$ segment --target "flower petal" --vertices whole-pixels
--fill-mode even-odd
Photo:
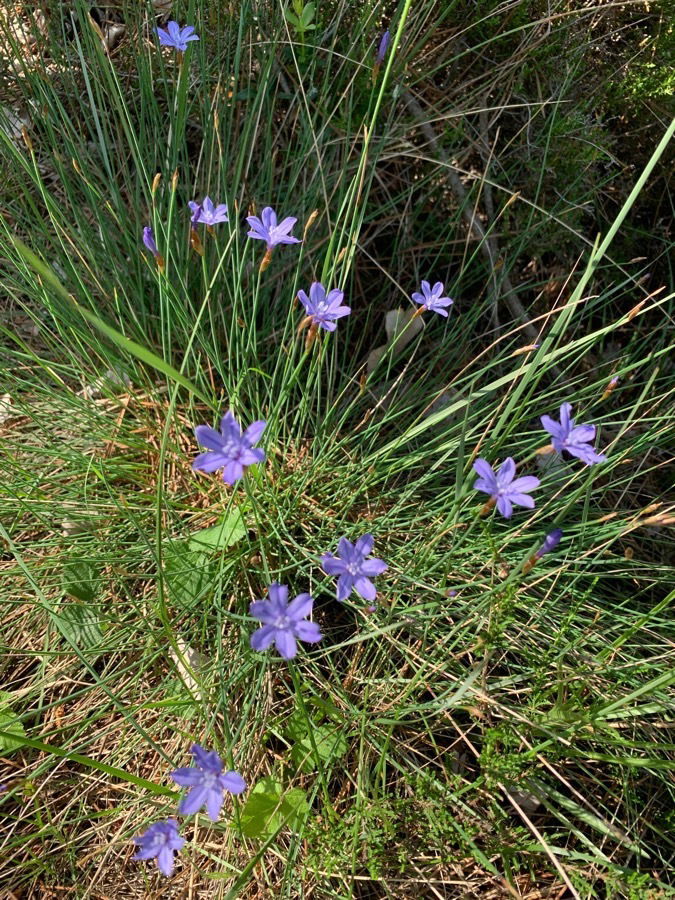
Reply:
[[[579,444],[572,446],[565,446],[565,448],[571,455],[581,459],[585,464],[590,465],[606,461],[607,457],[603,454],[598,454],[590,445],[584,444]]]
[[[262,212],[261,216],[261,220],[264,228],[268,230],[277,226],[277,217],[275,212],[273,208],[269,207],[265,207]]]
[[[267,425],[266,421],[262,420],[255,421],[247,428],[242,437],[244,442],[245,442],[251,447],[259,441]]]
[[[372,534],[367,533],[357,540],[354,546],[355,551],[364,557],[369,555],[372,551],[374,546],[374,538]]]
[[[484,492],[492,496],[496,494],[497,490],[496,484],[492,481],[488,481],[484,479],[480,478],[475,481],[473,485],[473,489],[479,491]]]
[[[292,619],[296,621],[306,618],[311,614],[313,603],[313,599],[309,593],[303,593],[294,598],[288,606],[287,611],[287,615]]]
[[[514,493],[509,493],[509,499],[511,503],[531,509],[535,507],[535,500],[529,494],[516,492]]]
[[[257,463],[264,462],[266,458],[265,452],[259,448],[255,448],[251,449],[246,449],[240,452],[239,457],[239,462],[244,466],[253,465]]]
[[[208,451],[198,455],[194,460],[192,464],[192,469],[211,473],[226,465],[230,460],[221,453]]]
[[[340,306],[344,298],[344,292],[338,289],[334,288],[326,295],[327,308],[333,313],[335,309]]]
[[[247,784],[243,777],[236,771],[230,770],[221,777],[221,784],[225,790],[235,795],[241,794],[246,789]]]
[[[276,608],[285,611],[288,604],[288,589],[287,585],[276,582],[273,582],[268,589],[270,601],[275,604]]]
[[[502,495],[498,497],[497,502],[497,507],[500,513],[506,518],[510,518],[512,514],[513,510],[512,504],[507,496]]]
[[[277,237],[288,235],[295,225],[298,219],[294,217],[285,217],[276,227],[277,233]],[[325,296],[325,289],[324,294]]]
[[[474,462],[472,467],[475,472],[483,479],[491,484],[495,483],[495,474],[490,464],[484,458],[477,458]]]
[[[288,629],[277,629],[275,637],[275,643],[278,653],[285,659],[291,659],[295,657],[297,653],[297,644],[294,636]]]
[[[159,851],[157,858],[157,865],[161,873],[167,877],[172,874],[174,866],[174,853],[172,849],[165,845]]]
[[[239,439],[241,436],[241,430],[240,426],[231,410],[228,410],[222,418],[221,421],[221,433],[224,438],[229,439]]]
[[[195,767],[182,767],[170,773],[170,777],[178,784],[184,787],[193,787],[198,784],[203,780],[203,772],[199,769]]]
[[[342,559],[347,560],[352,558],[354,551],[354,545],[344,536],[339,539],[338,546],[338,554]]]
[[[244,471],[242,464],[237,461],[229,460],[224,468],[222,478],[226,484],[233,485],[243,477]]]
[[[223,763],[218,753],[214,750],[209,751],[204,747],[196,743],[191,746],[191,752],[197,766],[202,770],[214,773],[219,773],[222,771]]]
[[[345,574],[346,570],[346,563],[342,560],[328,553],[321,556],[321,564],[325,573],[329,575],[338,575]]]
[[[375,599],[377,592],[375,587],[371,581],[365,576],[358,576],[355,581],[355,590],[366,600],[371,601]]]
[[[277,619],[277,613],[275,607],[270,602],[263,600],[253,601],[249,607],[249,615],[266,624],[271,624]]]
[[[567,437],[567,443],[570,444],[591,443],[595,438],[596,429],[593,425],[583,424],[573,428]]]
[[[345,601],[349,596],[354,586],[355,580],[356,580],[354,576],[347,574],[341,574],[338,579],[337,586],[337,601]]]
[[[314,311],[318,304],[326,299],[326,294],[324,286],[319,281],[314,281],[310,287],[309,296]]]
[[[384,572],[388,569],[388,565],[382,560],[377,558],[365,559],[361,565],[361,574],[370,577],[374,577]]]
[[[221,451],[223,446],[223,437],[214,429],[207,425],[198,425],[195,429],[195,435],[199,444],[211,450],[217,451]]]
[[[190,790],[181,800],[178,807],[178,812],[182,815],[194,815],[205,805],[208,789],[201,783]]]
[[[330,313],[333,318],[340,318],[351,314],[351,307],[344,305],[342,305],[330,310]]]
[[[250,645],[253,650],[260,651],[264,651],[268,649],[272,643],[274,641],[277,629],[271,624],[265,624],[251,635],[250,640]]]
[[[510,484],[515,475],[516,469],[515,460],[511,457],[507,457],[501,465],[497,473],[497,481],[498,485],[502,486]]]
[[[566,433],[564,428],[557,422],[547,415],[542,415],[540,419],[543,428],[554,437],[560,439]]]
[[[305,642],[313,643],[320,641],[323,636],[317,623],[312,621],[301,621],[295,624],[294,630],[296,637]]]
[[[207,813],[212,822],[217,822],[223,802],[223,791],[213,787],[207,791],[206,805]]]
[[[560,423],[565,433],[568,433],[573,427],[573,420],[571,419],[572,405],[569,403],[563,403],[560,407],[559,411],[560,417]]]
[[[510,492],[518,493],[529,492],[539,487],[541,483],[537,477],[533,476],[524,476],[514,480],[510,486]]]

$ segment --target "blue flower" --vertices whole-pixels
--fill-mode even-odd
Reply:
[[[490,494],[491,501],[495,501],[498,509],[505,518],[511,518],[514,504],[533,509],[535,505],[534,499],[528,494],[540,485],[540,480],[533,476],[526,476],[515,479],[516,466],[513,458],[508,457],[502,464],[496,474],[493,469],[485,459],[477,458],[472,467],[480,477],[473,484],[474,489]]]
[[[338,545],[338,556],[328,553],[324,554],[321,559],[324,571],[329,575],[338,575],[337,588],[337,601],[344,601],[350,594],[353,588],[364,599],[372,602],[376,597],[376,589],[370,578],[383,573],[389,567],[383,560],[376,558],[367,559],[373,551],[374,539],[371,534],[365,534],[353,544],[345,537],[340,538]]]
[[[143,234],[142,239],[145,246],[156,258],[159,256],[159,252],[155,242],[153,231],[150,226],[143,227]]]
[[[223,481],[231,486],[243,477],[245,467],[264,461],[266,457],[264,450],[252,446],[261,438],[267,423],[262,420],[254,421],[243,434],[232,412],[228,411],[222,419],[220,433],[208,425],[200,425],[195,428],[195,435],[201,445],[208,448],[207,452],[199,453],[192,465],[193,469],[211,473],[223,467]]]
[[[598,454],[590,444],[595,438],[596,429],[594,425],[586,424],[575,426],[574,420],[571,416],[572,407],[571,403],[563,403],[560,408],[560,422],[557,422],[547,415],[542,416],[540,420],[544,428],[552,437],[552,444],[555,450],[561,454],[565,451],[589,465],[606,461],[607,457],[603,454]]]
[[[174,866],[174,851],[180,851],[186,842],[178,833],[178,824],[175,819],[170,818],[163,822],[152,823],[142,835],[133,838],[133,842],[140,848],[133,858],[139,860],[147,860],[156,858],[158,869],[166,876],[170,876]]]
[[[305,620],[311,614],[313,603],[312,597],[307,593],[301,594],[288,603],[288,586],[276,583],[269,585],[269,599],[251,602],[249,613],[263,623],[259,629],[251,635],[250,644],[255,651],[265,651],[274,642],[277,650],[284,659],[293,659],[297,652],[297,640],[312,643],[320,641],[322,634],[317,623]]]
[[[200,223],[209,226],[221,223],[225,223],[229,221],[227,204],[221,204],[215,205],[207,195],[200,205],[194,201],[189,201],[189,206],[192,212],[191,223],[193,226]]]
[[[166,30],[158,27],[156,30],[161,45],[171,47],[182,53],[186,51],[189,42],[198,41],[199,37],[194,33],[195,29],[194,26],[185,26],[181,28],[176,21],[169,21]]]
[[[327,293],[323,285],[319,282],[312,282],[308,297],[304,290],[299,290],[297,295],[304,306],[308,317],[316,327],[320,327],[331,332],[337,328],[336,320],[341,317],[349,315],[351,311],[350,307],[341,305],[344,298],[344,292],[334,289]]]
[[[563,534],[562,530],[558,528],[549,533],[545,538],[544,542],[540,548],[536,551],[535,556],[538,560],[546,554],[554,550],[559,544]]]
[[[380,41],[376,57],[376,65],[381,65],[385,58],[390,42],[390,33],[388,28],[383,34]]]
[[[264,207],[260,219],[256,216],[250,216],[246,219],[251,229],[247,234],[250,238],[266,241],[268,251],[278,244],[292,244],[302,242],[290,233],[298,219],[293,217],[287,217],[277,224],[277,215],[272,207]]]
[[[449,315],[445,308],[453,304],[453,299],[443,296],[444,286],[442,282],[436,282],[432,289],[428,281],[422,281],[421,284],[422,293],[416,292],[412,294],[412,298],[416,303],[421,304],[421,308],[418,312],[424,311],[424,309],[436,312],[446,317]]]
[[[231,770],[223,774],[223,762],[216,751],[209,751],[195,742],[191,748],[195,763],[195,767],[182,767],[172,772],[171,777],[178,785],[191,788],[179,803],[178,812],[183,815],[194,815],[205,806],[209,817],[213,822],[217,821],[223,802],[224,791],[237,795],[246,789],[246,782],[238,772]]]

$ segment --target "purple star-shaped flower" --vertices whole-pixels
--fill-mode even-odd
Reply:
[[[563,534],[562,530],[558,528],[559,529],[555,529],[546,536],[542,545],[535,553],[535,557],[539,559],[556,548],[560,542]]]
[[[388,566],[383,560],[376,558],[366,559],[372,552],[375,540],[371,534],[365,534],[353,544],[345,537],[340,538],[338,545],[338,557],[328,552],[322,556],[321,561],[324,571],[329,575],[338,575],[337,590],[337,601],[344,601],[350,594],[353,588],[364,600],[373,601],[376,596],[376,589],[370,578],[377,576],[387,570]]]
[[[174,851],[180,851],[186,842],[178,833],[178,824],[175,819],[170,818],[163,822],[152,823],[142,835],[134,837],[133,842],[140,847],[133,859],[146,860],[155,858],[160,872],[166,876],[170,876],[174,866]]]
[[[225,223],[229,221],[227,204],[221,204],[215,205],[207,195],[201,204],[194,201],[189,201],[189,206],[192,212],[191,223],[193,226],[200,223],[208,226],[212,226],[221,223]]]
[[[179,768],[171,773],[171,777],[178,785],[191,788],[179,803],[178,812],[183,815],[194,815],[205,806],[209,817],[213,822],[217,821],[224,799],[224,791],[237,795],[246,789],[246,782],[238,772],[231,770],[223,774],[223,762],[216,751],[209,751],[195,742],[190,749],[196,766]]]
[[[514,504],[533,509],[535,505],[534,499],[528,494],[540,485],[540,480],[533,476],[526,476],[515,479],[516,465],[512,457],[505,459],[496,474],[493,469],[485,459],[477,458],[473,464],[473,468],[480,477],[473,484],[474,489],[487,493],[496,503],[498,509],[505,518],[511,518]]]
[[[263,623],[259,629],[251,635],[250,644],[255,651],[265,651],[274,642],[277,650],[284,659],[293,659],[297,652],[297,639],[310,643],[318,642],[323,636],[317,623],[306,620],[312,611],[313,599],[308,593],[301,594],[288,603],[288,586],[276,583],[269,585],[269,599],[251,602],[249,613]]]
[[[443,296],[444,286],[442,282],[436,282],[432,289],[428,281],[422,281],[421,284],[422,293],[416,292],[411,295],[413,300],[427,310],[433,311],[447,317],[449,312],[444,308],[452,305],[454,301],[451,298]]]
[[[327,294],[323,285],[319,282],[312,282],[308,297],[304,290],[299,290],[297,296],[303,304],[308,316],[312,320],[312,324],[332,332],[337,328],[336,320],[351,313],[351,307],[341,305],[344,298],[344,292],[337,289],[332,290]]]
[[[194,26],[187,25],[181,28],[177,22],[172,20],[168,22],[166,29],[158,28],[156,30],[161,45],[171,47],[182,53],[186,51],[189,42],[198,41],[200,37],[194,34],[195,30]]]
[[[544,428],[552,437],[551,443],[556,451],[561,454],[565,451],[578,458],[588,465],[606,461],[607,457],[603,454],[597,454],[590,444],[595,438],[596,429],[594,425],[586,424],[575,426],[574,420],[571,416],[572,407],[571,403],[563,403],[560,407],[560,422],[557,422],[547,415],[541,416],[540,420]]]
[[[287,217],[277,224],[277,215],[272,207],[264,207],[260,219],[256,216],[249,216],[246,220],[252,230],[247,233],[250,238],[266,241],[268,251],[278,244],[293,244],[302,242],[290,234],[297,221],[295,217]]]
[[[245,467],[264,461],[266,457],[264,450],[252,447],[261,437],[266,426],[266,422],[262,420],[254,421],[243,434],[232,412],[228,411],[222,419],[220,433],[208,425],[200,425],[195,428],[195,435],[201,445],[208,448],[207,452],[200,453],[193,462],[192,468],[210,473],[223,468],[223,481],[231,486],[243,477]]]
[[[383,34],[379,43],[376,59],[376,65],[381,65],[385,58],[390,42],[390,33],[388,28]]]

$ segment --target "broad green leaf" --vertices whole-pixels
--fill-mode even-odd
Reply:
[[[90,651],[101,647],[103,636],[99,609],[86,603],[72,602],[62,602],[54,613],[58,620],[60,630],[67,640],[84,650]]]
[[[297,30],[299,30],[301,26],[300,19],[290,11],[286,11],[285,16],[286,20]]]
[[[238,508],[234,508],[220,522],[213,526],[194,533],[190,538],[188,544],[188,550],[205,552],[223,549],[233,545],[247,534],[247,529],[241,513]]]
[[[172,544],[165,554],[163,560],[163,570],[165,589],[173,603],[189,609],[193,607],[210,588],[213,580],[214,572],[214,563],[203,553],[190,550],[188,542],[178,542]]]
[[[291,757],[293,761],[303,772],[308,773],[325,766],[333,760],[338,759],[345,755],[348,750],[348,742],[343,733],[334,725],[326,724],[314,729],[311,736],[307,735],[292,746]]]
[[[7,754],[25,745],[25,730],[23,724],[17,719],[16,715],[9,706],[14,695],[0,690],[0,733],[0,755]]]
[[[301,19],[305,27],[309,26],[312,21],[314,17],[315,11],[315,3],[311,2],[306,4],[303,10],[301,15]]]
[[[100,579],[100,571],[87,560],[74,560],[64,565],[62,582],[65,593],[85,603],[91,603],[95,598]]]
[[[244,836],[261,839],[272,837],[285,826],[296,832],[308,814],[310,808],[304,791],[298,787],[285,791],[281,783],[267,776],[256,784],[247,799],[239,818],[241,831]]]

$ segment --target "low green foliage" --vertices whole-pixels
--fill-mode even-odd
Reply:
[[[259,781],[251,790],[241,811],[236,827],[248,838],[265,839],[275,836],[285,825],[296,833],[302,829],[310,808],[304,791],[299,788],[285,789],[281,783],[270,776]]]

